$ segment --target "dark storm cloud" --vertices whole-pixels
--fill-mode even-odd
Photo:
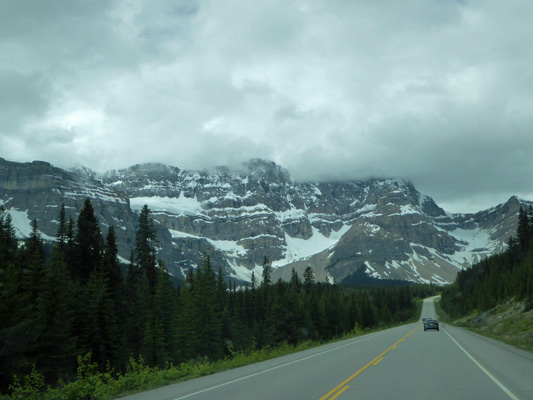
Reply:
[[[513,2],[413,0],[403,1],[223,1],[151,1],[131,0],[112,2],[16,1],[0,2],[0,157],[21,161],[44,159],[62,167],[78,162],[99,170],[153,161],[169,163],[184,168],[207,168],[221,164],[233,164],[255,157],[269,158],[289,169],[294,180],[355,179],[379,176],[405,177],[447,209],[470,211],[494,205],[514,194],[533,198],[533,158],[533,48],[531,44],[533,3],[523,0]]]

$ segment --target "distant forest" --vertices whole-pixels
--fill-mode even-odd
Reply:
[[[139,216],[135,242],[127,272],[123,273],[117,257],[115,230],[111,226],[103,236],[91,203],[87,198],[76,222],[67,217],[63,206],[58,216],[58,228],[55,243],[45,245],[39,234],[36,220],[32,224],[33,232],[21,245],[16,237],[9,214],[0,208],[0,393],[6,393],[16,374],[20,379],[35,369],[50,384],[75,380],[78,356],[87,357],[102,370],[123,371],[131,358],[142,358],[144,363],[162,368],[202,357],[214,360],[230,356],[236,352],[249,352],[269,346],[274,347],[283,343],[296,344],[306,340],[326,341],[349,333],[408,320],[418,311],[414,298],[434,294],[435,287],[419,285],[401,286],[389,288],[351,289],[338,285],[315,282],[313,271],[309,267],[302,281],[294,271],[289,282],[271,282],[271,264],[264,258],[262,277],[245,288],[237,288],[233,282],[226,282],[220,269],[215,271],[209,257],[177,287],[162,262],[157,260],[157,241],[150,209],[145,205]]]
[[[467,269],[460,271],[454,283],[444,288],[441,299],[441,305],[444,311],[454,318],[466,315],[474,311],[485,311],[507,300],[525,301],[526,310],[533,309],[533,209],[530,205],[529,209],[519,208],[517,235],[509,239],[507,250],[499,254],[489,257]]]

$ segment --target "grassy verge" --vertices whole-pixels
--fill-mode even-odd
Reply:
[[[103,400],[111,399],[191,379],[258,362],[304,350],[320,345],[318,342],[307,341],[294,346],[284,343],[275,348],[265,348],[247,353],[235,353],[231,356],[221,360],[211,361],[205,358],[201,358],[176,365],[169,364],[163,369],[146,365],[142,359],[130,359],[126,372],[118,373],[108,368],[107,372],[100,372],[97,364],[90,362],[90,353],[83,357],[78,357],[77,381],[69,383],[59,382],[57,388],[46,387],[42,376],[35,370],[21,382],[16,379],[11,388],[14,392],[9,396],[0,396],[4,400],[40,399],[47,400],[69,400],[80,399]]]
[[[439,301],[435,303],[437,312],[441,320],[456,326],[463,327],[471,331],[503,342],[524,350],[533,351],[533,310],[525,311],[524,303],[513,301],[508,301],[488,311],[480,313],[473,313],[454,320],[441,309]]]

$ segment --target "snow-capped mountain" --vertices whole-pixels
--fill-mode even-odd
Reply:
[[[263,260],[266,255],[275,269],[274,278],[288,278],[293,267],[302,276],[304,268],[311,266],[320,280],[351,281],[353,273],[363,268],[367,274],[377,278],[442,283],[453,281],[457,271],[486,256],[502,250],[509,237],[515,234],[519,207],[529,203],[513,197],[505,204],[474,214],[448,214],[429,197],[422,195],[408,182],[397,179],[374,179],[363,181],[316,183],[295,183],[286,170],[272,162],[254,159],[236,169],[221,167],[213,171],[188,171],[161,164],[144,164],[99,175],[85,168],[66,171],[44,162],[16,163],[0,159],[0,204],[10,213],[20,237],[29,235],[31,220],[36,219],[44,238],[53,239],[57,228],[57,216],[62,203],[75,219],[86,197],[90,197],[104,232],[111,225],[115,226],[120,255],[124,261],[128,260],[134,239],[137,213],[146,203],[156,219],[160,246],[159,256],[175,277],[184,277],[188,270],[200,264],[205,255],[209,255],[215,268],[221,267],[228,277],[241,282],[250,281],[252,272],[261,277]]]

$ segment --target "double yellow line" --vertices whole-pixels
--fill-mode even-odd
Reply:
[[[348,378],[346,379],[321,398],[319,400],[334,400],[338,398],[341,394],[349,388],[347,384],[371,365],[376,365],[383,359],[385,354],[391,350],[396,348],[400,342],[402,342],[414,332],[422,326],[421,324],[400,339],[371,361]]]

